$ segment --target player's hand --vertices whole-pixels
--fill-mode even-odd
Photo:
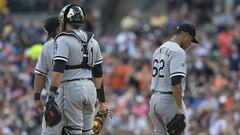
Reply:
[[[43,105],[41,101],[42,100],[34,100],[34,107],[37,113],[39,114],[43,113]]]

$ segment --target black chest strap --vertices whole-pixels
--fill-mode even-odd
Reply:
[[[93,36],[93,34],[89,32],[85,32],[87,33],[87,41],[85,41],[81,40],[77,34],[73,31],[71,30],[67,30],[69,31],[65,31],[61,33],[56,36],[56,39],[60,36],[64,35],[71,36],[75,37],[79,42],[80,43],[83,45],[83,50],[81,50],[83,53],[83,61],[78,65],[67,65],[65,66],[65,70],[79,69],[80,68],[87,69],[91,70],[92,68],[92,67],[88,65],[88,45],[90,40]]]

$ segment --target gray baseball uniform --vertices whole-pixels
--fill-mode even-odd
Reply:
[[[83,44],[87,41],[88,34],[82,30],[78,29],[73,31],[77,34],[77,38],[68,33],[63,32],[61,36],[60,36],[55,40],[55,44],[56,48],[53,60],[62,60],[66,61],[66,65],[63,76],[62,82],[58,90],[62,100],[59,106],[63,113],[64,124],[65,130],[71,134],[93,134],[92,127],[93,129],[94,110],[94,106],[96,102],[96,89],[94,83],[88,78],[92,78],[92,74],[91,69],[84,68],[80,68],[83,61],[84,51],[84,46],[87,44]],[[94,38],[91,38],[87,46],[88,56],[87,66],[92,67],[95,65],[102,63],[103,59],[98,43]]]
[[[49,90],[50,85],[51,81],[51,77],[53,66],[53,61],[52,61],[54,54],[54,47],[55,49],[54,43],[54,39],[51,38],[51,39],[46,42],[43,47],[40,55],[38,59],[38,61],[35,69],[35,73],[43,75],[46,77],[45,85],[45,89],[48,90]],[[63,125],[63,122],[61,122],[57,125],[53,127],[47,127],[46,124],[45,120],[43,117],[42,128],[42,135],[59,135],[61,134],[61,130],[58,129],[62,129]],[[57,104],[60,104],[60,96],[58,96],[56,100]]]
[[[54,39],[49,39],[44,45],[41,52],[40,56],[39,56],[37,64],[36,63],[35,73],[43,75],[46,77],[45,86],[46,90],[49,90],[50,85],[51,81],[51,76],[53,67],[53,63],[52,61],[54,54]],[[57,126],[51,127],[52,128],[46,126],[46,123],[44,118],[43,117],[42,128],[42,135],[59,135],[61,134],[61,130],[58,129],[62,129],[63,125],[63,122],[60,122]],[[60,95],[56,100],[57,104],[60,104]]]
[[[186,68],[187,70],[186,59],[186,55],[184,50],[176,43],[171,41],[167,41],[156,50],[153,55],[153,61],[152,65],[153,69],[152,76],[151,88],[154,92],[150,100],[150,115],[152,119],[154,126],[156,135],[167,135],[166,126],[174,116],[176,114],[177,110],[177,106],[176,101],[172,94],[169,93],[172,92],[171,85],[171,77],[178,75],[180,75],[184,77],[182,81],[183,92],[181,93],[184,95],[185,84]],[[186,118],[186,125],[188,125],[187,121],[186,108],[183,101],[183,108],[184,114]],[[187,128],[185,128],[184,134],[186,135],[187,133]]]

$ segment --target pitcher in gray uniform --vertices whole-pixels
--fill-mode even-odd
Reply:
[[[62,112],[63,126],[63,135],[89,135],[93,134],[92,127],[93,129],[94,108],[97,98],[97,96],[101,103],[105,101],[104,89],[102,83],[102,66],[101,64],[103,60],[99,46],[98,42],[94,39],[94,35],[90,33],[83,31],[79,29],[84,20],[84,12],[82,8],[78,5],[66,5],[61,11],[59,15],[61,33],[55,38],[55,52],[53,60],[54,64],[52,75],[52,80],[49,94],[47,103],[58,101],[58,97],[61,99],[59,107]]]
[[[58,17],[51,17],[47,19],[46,20],[43,27],[44,27],[44,29],[47,33],[48,34],[47,41],[44,45],[35,68],[35,72],[34,89],[34,103],[36,111],[40,114],[44,113],[43,112],[43,106],[41,101],[40,98],[41,93],[44,88],[47,90],[49,90],[51,81],[51,77],[53,65],[52,58],[53,58],[55,46],[54,45],[54,39],[58,32],[59,22],[59,21]],[[60,123],[58,126],[52,127],[51,128],[46,126],[45,120],[43,118],[42,125],[42,135],[47,135],[60,134],[62,133],[57,130],[62,127]]]
[[[177,27],[176,34],[168,41],[163,44],[153,53],[152,74],[151,89],[153,93],[150,100],[150,114],[154,127],[156,135],[167,135],[168,133],[167,126],[169,122],[173,119],[176,114],[184,114],[186,127],[183,133],[185,135],[187,135],[187,130],[188,124],[186,112],[186,108],[184,104],[183,100],[185,85],[185,81],[187,70],[186,59],[186,55],[185,51],[190,45],[191,47],[192,42],[197,43],[199,42],[195,38],[196,33],[195,29],[192,25],[188,24],[182,24]]]

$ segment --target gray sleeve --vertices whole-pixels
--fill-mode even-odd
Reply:
[[[62,37],[57,38],[55,42],[55,53],[53,58],[54,62],[56,60],[62,60],[66,62],[68,62],[69,53],[70,49],[70,47],[66,40],[65,41],[64,36],[60,36]]]
[[[185,78],[187,68],[186,61],[186,54],[182,52],[174,52],[174,54],[172,56],[170,63],[170,77],[176,76],[181,75],[179,76],[184,76]]]
[[[47,50],[46,51],[45,47],[43,47],[40,55],[38,58],[37,65],[36,63],[35,71],[34,72],[38,74],[40,74],[46,76],[48,71],[47,66],[47,58],[46,54],[45,54]]]
[[[98,43],[94,38],[92,41],[94,45],[94,55],[93,53],[94,61],[94,65],[95,65],[99,64],[103,62],[103,57],[101,53],[101,50]]]

